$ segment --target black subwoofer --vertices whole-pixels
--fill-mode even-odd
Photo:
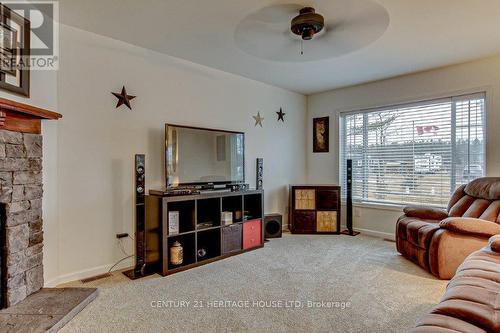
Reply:
[[[265,237],[266,239],[273,238],[278,238],[282,237],[282,215],[280,214],[267,214],[269,215],[265,215],[264,224]]]

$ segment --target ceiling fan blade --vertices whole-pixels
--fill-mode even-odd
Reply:
[[[350,16],[339,19],[335,19],[335,18],[327,20],[325,24],[328,28],[329,31],[341,31],[351,29],[369,29],[381,27],[385,28],[389,20],[388,18],[388,14],[381,10],[377,8],[366,8]]]
[[[316,0],[317,12],[327,18],[325,30],[320,32],[310,41],[301,41],[300,37],[293,34],[290,30],[291,21],[303,6],[294,4],[276,5],[264,8],[246,17],[238,26],[234,35],[235,41],[239,48],[245,52],[258,58],[282,62],[297,62],[312,61],[336,57],[360,49],[378,39],[387,29],[389,22],[389,17],[385,8],[375,2],[364,0]],[[304,54],[300,53],[302,43],[304,50]]]
[[[316,40],[318,43],[323,44],[325,48],[329,48],[331,53],[336,55],[345,54],[361,48],[371,43],[383,34],[387,28],[389,23],[389,17],[387,12],[381,7],[363,7],[339,19],[329,19],[326,23],[326,32]]]
[[[240,24],[235,35],[235,40],[239,47],[245,50],[246,52],[258,57],[278,61],[283,59],[287,54],[292,53],[297,54],[300,50],[300,45],[297,40],[291,37],[291,33],[287,24],[280,23],[278,24],[271,24],[267,23],[255,24],[251,21]]]
[[[297,16],[299,11],[302,6],[294,4],[285,4],[283,5],[275,5],[264,8],[250,15],[248,18],[256,22],[269,23],[285,23],[289,24],[292,17]]]

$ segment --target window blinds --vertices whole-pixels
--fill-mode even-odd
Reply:
[[[340,168],[343,187],[345,190],[345,167],[346,159],[353,159],[353,200],[360,202],[367,202],[397,204],[422,204],[440,206],[446,206],[450,196],[457,186],[484,175],[485,169],[485,93],[461,96],[355,112],[342,113],[340,117]]]

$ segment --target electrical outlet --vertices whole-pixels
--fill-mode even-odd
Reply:
[[[355,208],[354,211],[354,216],[357,218],[361,217],[361,210],[359,208]]]
[[[119,239],[128,237],[130,235],[127,233],[118,233],[120,234],[116,234],[116,238]]]

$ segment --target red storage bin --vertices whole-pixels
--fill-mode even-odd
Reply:
[[[253,221],[248,221],[243,224],[243,249],[248,249],[256,247],[262,244],[262,220],[251,220]]]

